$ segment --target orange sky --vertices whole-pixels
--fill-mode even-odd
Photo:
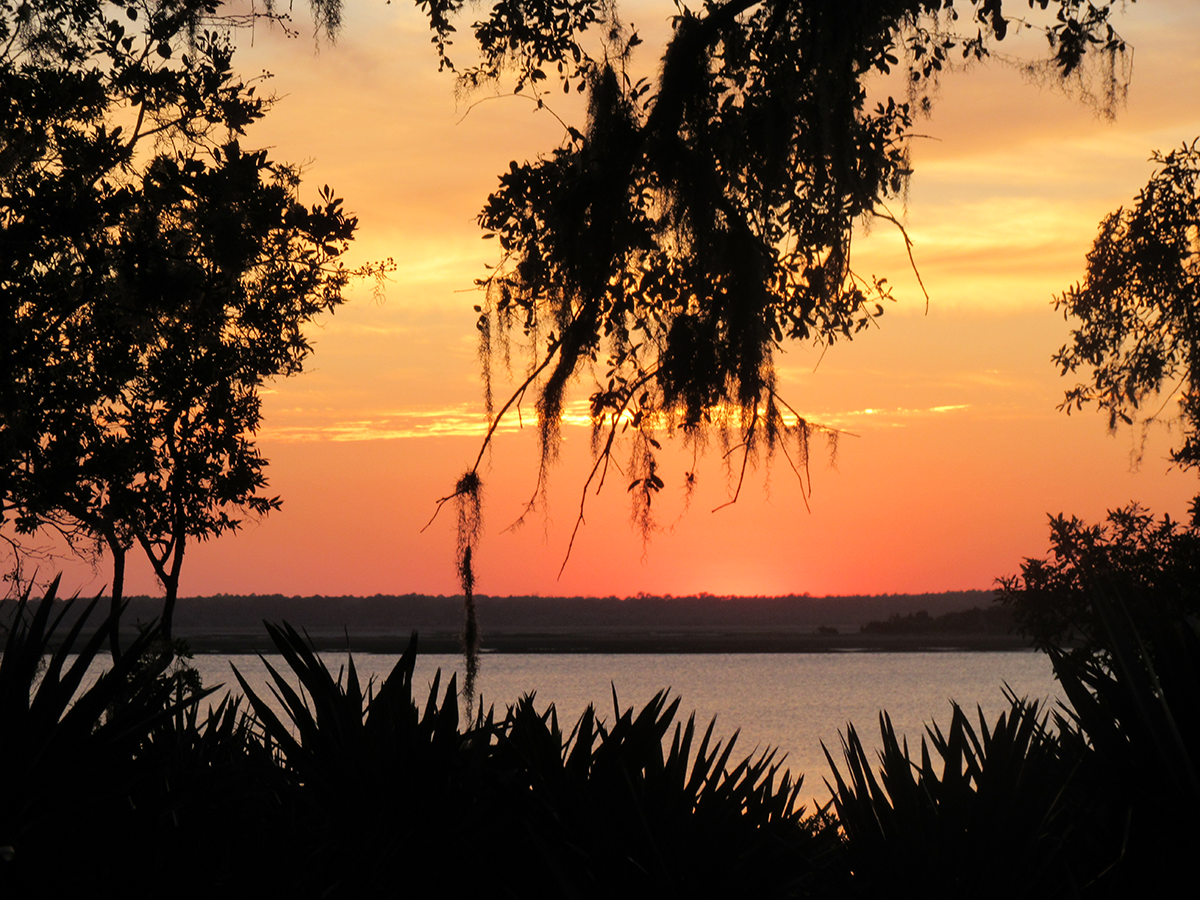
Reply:
[[[485,478],[485,534],[477,563],[480,592],[496,594],[873,593],[983,588],[1047,548],[1046,513],[1067,512],[1092,520],[1132,500],[1179,517],[1196,488],[1194,477],[1167,470],[1168,433],[1153,431],[1140,468],[1131,470],[1132,434],[1107,435],[1099,413],[1065,416],[1054,409],[1065,387],[1049,360],[1067,336],[1067,326],[1051,307],[1052,296],[1081,277],[1085,255],[1102,215],[1131,200],[1153,171],[1147,156],[1200,136],[1200,5],[1191,0],[1136,3],[1116,24],[1135,49],[1128,103],[1110,123],[1085,103],[997,63],[946,76],[931,119],[919,123],[906,221],[930,300],[928,313],[893,231],[881,223],[857,244],[855,271],[889,276],[899,300],[872,331],[819,357],[812,347],[796,346],[780,357],[783,395],[811,419],[855,433],[839,442],[835,468],[824,452],[813,455],[811,513],[786,463],[754,472],[736,505],[713,513],[729,490],[716,447],[701,464],[699,489],[685,512],[681,482],[687,459],[668,453],[658,532],[646,548],[630,526],[627,496],[619,476],[588,503],[587,520],[562,579],[557,578],[590,460],[587,429],[569,424],[546,512],[507,533],[534,485],[536,448],[533,430],[507,432],[495,443]],[[316,350],[306,373],[271,387],[259,442],[270,461],[271,490],[284,498],[284,509],[232,536],[192,547],[184,567],[181,595],[224,593],[345,594],[455,592],[452,514],[419,531],[476,453],[485,424],[476,356],[472,283],[495,257],[474,226],[474,216],[509,159],[527,159],[556,145],[562,126],[525,98],[455,100],[452,76],[439,73],[423,19],[409,4],[348,3],[343,33],[335,45],[316,47],[302,18],[298,40],[264,28],[241,37],[234,65],[247,75],[269,68],[279,103],[243,143],[272,147],[275,159],[307,163],[306,200],[328,182],[361,218],[355,258],[394,257],[399,268],[381,304],[363,287],[343,309],[313,330]],[[622,7],[646,39],[639,64],[652,73],[672,4],[645,2]],[[71,587],[94,593],[109,579],[105,565],[70,568]],[[157,592],[149,567],[137,562],[130,573],[127,593]]]

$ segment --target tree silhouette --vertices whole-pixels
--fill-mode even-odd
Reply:
[[[1021,567],[1021,575],[998,579],[998,599],[1011,606],[1017,626],[1038,649],[1111,665],[1112,646],[1104,640],[1104,625],[1096,601],[1095,580],[1101,578],[1128,599],[1129,614],[1146,630],[1146,618],[1171,608],[1191,615],[1200,609],[1200,588],[1194,575],[1200,568],[1200,522],[1177,523],[1164,515],[1159,521],[1135,503],[1108,513],[1103,523],[1090,525],[1075,517],[1050,516],[1051,554],[1045,559],[1027,558]]]
[[[265,462],[252,439],[262,417],[258,390],[269,377],[298,373],[311,349],[301,329],[317,315],[338,305],[350,277],[383,271],[377,266],[350,272],[340,262],[357,226],[327,186],[311,208],[298,202],[299,172],[241,148],[238,138],[270,105],[231,70],[233,46],[211,0],[151,0],[116,4],[4,4],[0,28],[5,110],[0,157],[0,219],[2,223],[3,385],[0,400],[0,522],[11,518],[20,534],[51,526],[72,540],[97,542],[113,553],[113,607],[120,606],[126,552],[136,544],[146,555],[166,591],[160,630],[168,642],[186,543],[236,529],[244,512],[265,514],[281,501],[266,494]]]
[[[877,320],[891,294],[886,278],[858,273],[850,260],[856,222],[879,219],[906,233],[889,204],[902,199],[911,170],[907,145],[915,116],[928,112],[939,73],[957,60],[980,60],[1015,29],[1040,29],[1048,44],[1043,68],[1059,79],[1079,78],[1093,65],[1106,75],[1101,107],[1110,114],[1121,99],[1127,69],[1124,44],[1109,22],[1111,4],[1061,0],[970,0],[708,0],[698,12],[679,5],[656,83],[630,76],[630,60],[641,39],[611,0],[498,0],[471,26],[478,56],[460,67],[452,40],[462,0],[418,0],[428,16],[442,67],[457,72],[461,91],[513,79],[513,90],[551,107],[558,90],[587,94],[587,122],[582,128],[566,127],[562,145],[532,162],[512,163],[478,217],[481,228],[500,245],[501,262],[479,284],[486,298],[476,307],[490,429],[467,478],[441,503],[480,490],[479,467],[498,422],[534,394],[542,454],[537,485],[526,511],[535,508],[558,450],[560,424],[571,382],[589,367],[597,376],[588,396],[596,460],[582,492],[604,483],[620,434],[632,436],[625,478],[644,536],[652,530],[651,503],[665,481],[656,456],[662,433],[680,434],[698,449],[712,432],[736,463],[730,502],[737,500],[749,461],[782,451],[805,491],[809,440],[821,427],[799,416],[776,391],[775,357],[787,341],[811,341],[822,347],[853,337]],[[490,367],[494,353],[507,360],[514,337],[528,353],[526,375],[505,403],[494,403]],[[867,83],[894,72],[903,74],[905,95],[871,103]],[[683,477],[689,491],[697,476],[690,470]]]
[[[1094,402],[1107,413],[1110,431],[1122,423],[1132,425],[1144,402],[1169,389],[1160,409],[1144,417],[1142,435],[1172,399],[1178,396],[1178,419],[1183,429],[1183,443],[1171,453],[1173,461],[1185,469],[1200,466],[1200,139],[1163,155],[1156,151],[1151,160],[1160,166],[1129,209],[1119,209],[1105,218],[1088,259],[1085,279],[1055,300],[1067,319],[1079,322],[1069,341],[1053,358],[1064,375],[1090,369],[1090,379],[1068,390],[1061,407],[1068,412]]]
[[[582,131],[569,126],[563,145],[536,161],[510,165],[479,217],[481,228],[498,238],[502,263],[484,280],[478,325],[484,361],[515,332],[529,345],[530,374],[497,413],[493,405],[490,365],[484,368],[488,414],[495,423],[535,389],[542,453],[539,488],[557,452],[558,431],[569,383],[589,364],[601,371],[588,402],[600,454],[588,484],[604,475],[618,433],[634,430],[630,495],[645,512],[662,483],[655,456],[657,432],[679,430],[689,439],[714,428],[741,449],[743,465],[759,451],[782,448],[798,472],[805,466],[813,425],[792,412],[776,391],[774,356],[787,340],[811,340],[824,347],[868,328],[891,295],[886,279],[860,275],[850,266],[854,222],[874,217],[901,226],[887,205],[902,195],[910,173],[907,142],[914,115],[929,108],[929,88],[953,58],[980,59],[1016,25],[1031,29],[1035,22],[1008,19],[999,0],[972,2],[962,14],[947,0],[715,2],[676,15],[657,84],[629,79],[627,62],[641,38],[622,24],[615,6],[598,0],[502,2],[474,26],[478,63],[459,70],[449,56],[451,23],[461,3],[424,1],[443,65],[459,72],[460,86],[470,90],[512,74],[516,91],[535,93],[539,107],[552,102],[549,81],[588,95],[588,122]],[[1110,6],[1038,0],[1053,69],[1063,78],[1077,76],[1091,53],[1115,74],[1125,46],[1108,21]],[[869,105],[867,80],[898,68],[907,73],[908,96]],[[583,38],[586,31],[603,31],[599,51],[588,53]],[[1118,101],[1120,79],[1113,78],[1108,104]]]

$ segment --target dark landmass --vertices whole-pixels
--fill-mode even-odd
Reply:
[[[976,607],[959,611],[953,611],[934,617],[924,610],[906,614],[895,613],[884,621],[874,620],[860,627],[860,632],[864,634],[885,635],[942,634],[946,635],[973,634],[1003,635],[1012,633],[1015,624],[1011,607],[997,604],[986,608]]]
[[[1010,632],[1006,609],[994,605],[992,592],[975,590],[926,594],[815,597],[800,595],[773,597],[685,596],[587,597],[477,596],[484,652],[557,653],[675,653],[816,652],[1021,649],[1029,644]],[[397,596],[350,597],[261,595],[179,598],[174,629],[197,652],[255,652],[270,648],[262,621],[286,621],[306,631],[318,648],[381,652],[401,652],[414,630],[424,652],[456,652],[461,649],[462,597],[408,594]],[[126,631],[156,619],[162,602],[157,598],[132,597],[122,621]],[[0,622],[9,622],[15,605],[9,600],[0,605]],[[77,603],[68,619],[86,605]]]

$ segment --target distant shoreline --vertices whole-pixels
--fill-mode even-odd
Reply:
[[[993,651],[1028,650],[1027,640],[1013,633],[1009,610],[994,603],[992,591],[954,591],[935,594],[824,597],[792,596],[768,597],[669,596],[605,597],[476,597],[484,654],[708,654]],[[173,630],[197,654],[274,653],[263,622],[290,622],[324,651],[400,654],[414,631],[420,634],[420,653],[461,653],[462,597],[412,595],[353,597],[220,596],[179,599]],[[133,596],[122,617],[122,632],[129,636],[161,614],[161,599]],[[0,600],[0,630],[10,621],[17,604]],[[68,627],[88,605],[78,602],[65,611],[63,627]],[[102,602],[82,631],[92,632],[108,608]]]
[[[722,633],[704,632],[607,633],[581,632],[486,634],[482,642],[483,654],[706,654],[948,652],[1021,651],[1031,649],[1027,640],[1016,635],[976,634],[831,635],[747,632]],[[399,654],[408,646],[409,635],[390,634],[350,634],[309,631],[309,637],[319,651]],[[194,654],[271,654],[275,651],[265,632],[257,634],[182,634]],[[457,634],[435,633],[418,636],[418,652],[424,654],[462,653],[461,639]]]

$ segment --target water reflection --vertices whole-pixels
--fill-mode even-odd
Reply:
[[[972,713],[978,703],[990,721],[1007,706],[1002,693],[1006,683],[1020,696],[1053,702],[1060,698],[1047,656],[1032,652],[949,652],[935,653],[610,655],[494,654],[484,656],[479,688],[483,703],[500,709],[535,690],[539,709],[553,702],[567,731],[590,702],[602,716],[612,715],[614,687],[621,707],[643,706],[658,689],[669,688],[680,698],[684,720],[693,710],[701,726],[716,716],[715,735],[726,739],[740,729],[736,758],[771,746],[786,754],[788,769],[805,774],[806,795],[822,802],[829,797],[822,782],[829,772],[819,744],[823,740],[837,758],[838,732],[853,721],[867,744],[876,735],[879,710],[888,710],[898,734],[905,734],[915,748],[931,719],[945,727],[950,721],[950,700],[956,700]],[[202,655],[194,660],[207,685],[224,682],[227,688],[238,688],[228,665],[233,662],[252,685],[265,684],[269,675],[259,657]],[[432,654],[418,657],[415,679],[426,690],[440,667],[443,687],[452,671],[462,680],[462,658],[456,655]],[[395,655],[354,654],[360,679],[383,678],[396,662]],[[344,654],[328,653],[323,656],[334,673],[345,661]],[[268,657],[278,669],[282,662]]]

